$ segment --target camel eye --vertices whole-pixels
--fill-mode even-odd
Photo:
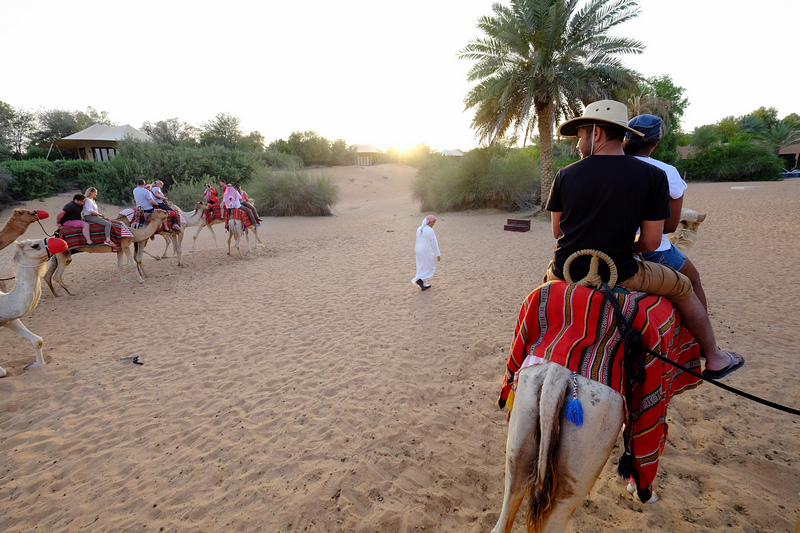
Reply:
[[[38,243],[31,246],[33,247],[31,248],[35,249],[39,249],[39,245],[40,246]]]

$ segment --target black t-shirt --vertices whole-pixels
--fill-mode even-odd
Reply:
[[[554,257],[554,274],[563,278],[562,268],[567,258],[576,251],[589,248],[599,250],[610,256],[617,268],[619,282],[632,277],[638,268],[634,259],[632,249],[637,231],[643,220],[662,220],[670,217],[668,178],[662,170],[631,156],[592,155],[560,170],[554,181],[546,207],[550,212],[561,212],[560,225],[562,235],[557,242]],[[590,257],[584,256],[570,264],[570,273],[573,280],[581,279],[588,273]],[[608,270],[602,267],[601,274],[607,280]]]
[[[68,221],[73,220],[82,220],[82,213],[83,207],[75,203],[74,199],[63,207],[64,214],[61,219],[62,224]]]

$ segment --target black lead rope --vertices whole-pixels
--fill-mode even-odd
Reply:
[[[642,382],[640,375],[644,372],[643,364],[639,362],[636,374],[632,373],[632,359],[627,356],[630,350],[634,350],[640,353],[643,351],[687,373],[718,387],[763,405],[791,414],[800,416],[800,410],[788,407],[766,400],[720,382],[716,379],[706,377],[644,346],[641,341],[641,335],[634,335],[639,332],[633,329],[624,316],[620,308],[617,298],[605,282],[603,282],[601,292],[614,308],[619,330],[625,340],[625,351],[624,366],[626,374],[638,382]]]

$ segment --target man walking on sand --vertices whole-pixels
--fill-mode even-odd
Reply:
[[[436,261],[441,261],[441,255],[435,233],[433,227],[437,219],[434,215],[428,215],[423,221],[416,233],[415,251],[416,261],[416,275],[412,280],[412,284],[419,287],[424,291],[432,286],[423,281],[429,279],[433,276],[436,270]]]
[[[558,130],[559,136],[577,137],[581,160],[560,170],[554,180],[546,208],[551,213],[553,234],[557,241],[555,252],[546,276],[546,280],[564,279],[563,265],[574,252],[586,249],[595,249],[605,253],[614,261],[618,272],[619,285],[625,288],[667,297],[677,309],[685,326],[698,342],[706,357],[704,377],[718,379],[741,367],[745,359],[734,351],[722,351],[717,347],[710,321],[702,304],[694,293],[689,279],[672,268],[656,263],[637,260],[633,254],[654,250],[660,245],[665,221],[670,217],[668,184],[664,170],[623,153],[623,141],[626,131],[641,137],[639,132],[627,126],[627,107],[623,104],[609,99],[588,104],[583,115],[563,123]],[[584,277],[589,270],[588,257],[580,257],[572,263],[570,274],[574,280]],[[640,235],[636,240],[637,228],[641,228]]]

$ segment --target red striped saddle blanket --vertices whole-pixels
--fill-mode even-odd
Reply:
[[[59,238],[65,240],[70,250],[76,247],[91,245],[102,245],[105,239],[105,227],[99,224],[90,224],[91,243],[87,243],[82,228],[62,227],[59,230]],[[129,228],[120,222],[114,221],[111,232],[111,239],[114,244],[120,245],[122,237],[133,237]]]
[[[133,224],[133,221],[136,215],[136,209],[130,208],[126,208],[119,212],[120,216],[124,216],[129,220],[129,224]],[[162,226],[158,229],[156,233],[161,233],[162,231],[171,229],[174,225],[169,217],[163,221]],[[185,230],[186,222],[183,212],[178,212],[179,222]],[[144,213],[144,220],[147,224],[153,212],[148,213]],[[171,217],[175,215],[175,211],[170,210],[169,212]]]
[[[228,231],[229,220],[241,220],[243,224],[243,230],[247,230],[251,226],[253,225],[252,222],[247,214],[243,209],[237,208],[233,208],[231,209],[227,209],[227,215],[226,219],[225,226],[226,231]]]
[[[525,300],[519,312],[513,341],[499,400],[500,407],[513,407],[513,394],[520,369],[535,364],[554,362],[582,375],[611,387],[625,397],[625,378],[623,368],[623,340],[617,328],[613,308],[600,292],[560,281],[547,283],[534,290]],[[648,487],[654,480],[667,436],[666,410],[672,396],[697,386],[702,380],[650,355],[644,353],[646,377],[644,382],[635,386],[631,405],[625,405],[630,423],[625,426],[625,443],[633,431],[634,466],[640,477],[639,488]],[[624,316],[634,329],[642,333],[644,346],[692,370],[700,371],[700,347],[681,323],[680,317],[670,302],[660,297],[638,292],[617,295]]]
[[[209,206],[209,209],[204,212],[203,215],[207,223],[210,223],[215,220],[221,220],[226,218],[221,202]]]

